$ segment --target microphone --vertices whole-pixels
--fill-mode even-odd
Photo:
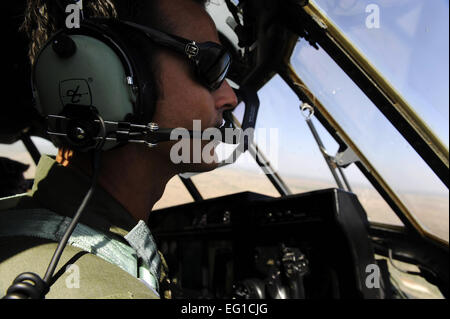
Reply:
[[[195,139],[199,139],[207,141],[211,141],[215,140],[229,144],[238,144],[240,140],[242,130],[233,124],[231,114],[224,113],[225,124],[221,128],[212,127],[205,130],[190,130],[183,128],[160,128],[157,123],[150,123],[146,125],[135,124],[128,122],[119,122],[102,120],[105,128],[104,136],[99,136],[100,120],[91,116],[95,110],[91,107],[76,105],[76,116],[70,114],[70,107],[65,109],[64,115],[47,115],[48,128],[47,133],[52,136],[63,138],[74,148],[84,151],[95,148],[101,141],[123,143],[140,143],[152,147],[162,142],[180,140],[184,138]],[[84,113],[80,108],[85,108]]]
[[[96,108],[90,105],[67,104],[60,115],[47,115],[48,128],[47,133],[51,136],[61,138],[72,147],[78,150],[85,151],[96,148],[103,141],[121,143],[140,143],[152,147],[162,142],[180,140],[184,138],[197,139],[208,141],[216,140],[228,144],[242,144],[245,152],[253,136],[242,133],[249,128],[254,129],[259,106],[259,100],[254,90],[246,90],[240,89],[238,95],[245,104],[244,118],[241,127],[235,127],[231,110],[223,111],[224,124],[221,128],[212,127],[202,130],[190,130],[183,128],[160,128],[158,123],[150,123],[146,125],[132,123],[125,121],[112,121],[104,120],[100,117]],[[105,127],[104,136],[100,136],[101,127]]]

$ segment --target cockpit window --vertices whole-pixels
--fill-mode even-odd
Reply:
[[[202,195],[205,199],[228,195],[247,191],[259,193],[264,195],[276,197],[280,196],[275,188],[261,171],[252,157],[246,152],[237,159],[236,163],[216,169],[213,171],[197,175],[192,178],[193,181]]]
[[[320,47],[318,51],[304,41],[300,41],[297,45],[291,58],[291,63],[299,76],[331,115],[350,137],[399,197],[426,230],[447,241],[449,237],[449,220],[448,211],[449,207],[448,190],[419,155],[367,97]]]
[[[194,201],[193,199],[179,177],[180,176],[174,176],[167,184],[163,195],[158,202],[155,203],[153,210],[155,210],[173,206],[189,203]]]
[[[375,1],[369,0],[309,0],[319,6],[324,13],[367,58],[407,101],[410,105],[424,120],[447,147],[449,146],[449,23],[449,2],[445,0],[424,1],[420,0]]]
[[[273,167],[285,182],[292,193],[297,194],[322,189],[338,187],[328,166],[300,110],[300,101],[295,94],[277,74],[258,92],[260,102],[255,139]],[[354,164],[352,164],[343,170],[352,190],[358,197],[368,216],[369,221],[400,226],[401,222],[385,201],[378,193]],[[328,154],[333,155],[337,153],[339,146],[334,139],[321,124],[313,116],[312,121]],[[276,133],[271,142],[269,138],[270,130]]]
[[[237,36],[233,29],[234,27],[234,19],[232,14],[229,10],[224,0],[209,0],[206,5],[206,9],[213,19],[219,32],[226,36],[229,41],[234,45],[236,49],[239,49],[238,43],[239,41]],[[240,1],[232,1],[231,2],[236,5],[238,5]]]

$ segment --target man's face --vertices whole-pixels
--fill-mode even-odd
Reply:
[[[222,124],[223,111],[236,107],[237,99],[231,87],[224,81],[221,87],[214,91],[210,91],[199,82],[189,61],[183,56],[168,49],[162,49],[156,57],[160,72],[161,95],[156,105],[156,110],[153,120],[162,128],[180,128],[193,129],[193,120],[200,120],[202,130]],[[190,0],[162,0],[160,4],[161,11],[174,28],[170,33],[198,42],[210,41],[220,43],[215,25],[202,6]],[[178,164],[177,168],[178,172],[189,171],[201,171],[210,170],[216,167],[216,163],[207,164],[203,162],[199,164]],[[169,158],[170,149],[176,142],[167,142],[158,144],[157,150]],[[202,142],[203,147],[208,142]],[[191,146],[191,160],[193,149]]]

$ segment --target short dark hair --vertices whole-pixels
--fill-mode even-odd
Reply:
[[[30,41],[28,53],[31,64],[33,64],[39,51],[55,31],[64,28],[66,16],[65,9],[67,5],[73,3],[73,0],[27,0],[24,21],[20,29],[26,33]],[[168,20],[164,18],[159,7],[159,2],[165,0],[92,0],[83,2],[83,10],[86,17],[102,17],[119,18],[158,29],[162,31],[173,32],[173,27]],[[155,87],[153,91],[155,102],[163,93],[160,84],[159,77],[160,71],[157,64],[154,60],[156,49],[150,41],[143,43],[137,35],[135,38],[127,34],[127,44],[131,45],[144,53],[148,62],[147,68],[152,76]],[[208,0],[191,0],[204,6]]]
[[[32,64],[33,64],[37,54],[54,32],[64,27],[66,15],[65,11],[65,7],[73,1],[66,0],[28,0],[26,6],[23,23],[20,29],[25,32],[30,40],[29,49],[29,58]],[[117,12],[112,1],[108,0],[94,0],[85,2],[83,9],[88,16],[113,17],[117,17]]]
[[[64,27],[66,15],[65,8],[68,4],[73,3],[73,0],[27,0],[24,21],[20,29],[25,32],[30,40],[29,51],[29,57],[32,65],[38,52],[54,32]],[[86,1],[83,5],[83,10],[86,16],[91,17],[107,17],[118,18],[135,22],[159,29],[163,31],[169,32],[173,29],[167,19],[164,19],[160,12],[158,4],[160,0],[92,0]],[[209,0],[191,0],[202,5],[206,4]]]

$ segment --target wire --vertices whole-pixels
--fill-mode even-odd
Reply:
[[[23,273],[16,277],[12,285],[8,288],[7,293],[4,299],[22,299],[26,298],[41,299],[45,297],[54,281],[52,279],[55,270],[65,247],[81,216],[88,204],[95,190],[100,170],[101,151],[106,141],[106,129],[104,121],[99,115],[95,115],[99,120],[102,138],[96,145],[93,151],[93,157],[92,161],[93,171],[90,187],[72,220],[58,244],[47,269],[43,280],[36,273],[27,272]]]
[[[101,129],[102,139],[97,145],[94,151],[93,156],[93,173],[90,187],[71,222],[65,232],[57,247],[49,265],[46,272],[43,281],[49,284],[63,251],[82,214],[88,203],[91,198],[96,186],[100,169],[100,165],[101,151],[104,144],[106,140],[106,129],[105,124],[103,120],[100,116],[96,115],[99,121]]]
[[[55,251],[51,261],[48,267],[43,280],[48,284],[50,281],[64,249],[83,212],[90,200],[95,189],[96,183],[98,178],[99,170],[100,157],[101,151],[96,150],[94,154],[94,160],[93,167],[94,165],[93,175],[90,187],[84,198],[71,222],[67,228]]]

